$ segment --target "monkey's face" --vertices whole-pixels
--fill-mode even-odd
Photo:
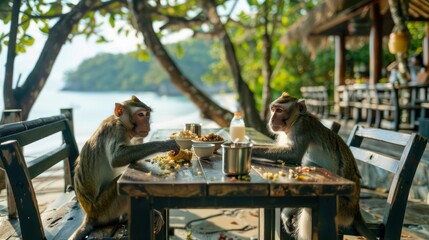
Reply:
[[[287,122],[290,116],[291,104],[278,104],[275,103],[270,106],[271,111],[271,117],[269,122],[269,126],[271,130],[271,131],[276,132],[285,131],[287,126]]]
[[[148,134],[150,130],[150,115],[151,111],[147,109],[141,108],[139,109],[134,111],[132,116],[134,125],[133,131],[133,135],[141,137],[146,137]]]

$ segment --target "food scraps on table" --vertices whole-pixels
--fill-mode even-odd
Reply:
[[[170,139],[195,139],[199,136],[193,132],[189,130],[181,130],[181,131],[173,133],[170,135]]]
[[[168,154],[164,155],[160,155],[156,156],[153,159],[155,163],[156,161],[161,169],[169,170],[173,169],[174,170],[179,170],[182,164],[189,166],[191,160],[193,156],[193,152],[189,150],[185,149],[180,149],[180,150],[176,155],[173,150],[166,153]]]
[[[204,135],[198,138],[197,140],[200,141],[209,142],[218,141],[222,141],[224,140],[223,137],[217,134],[213,133],[209,133],[209,134]]]
[[[300,166],[293,169],[289,169],[289,170],[288,174],[282,170],[281,169],[278,173],[266,172],[263,173],[263,178],[268,180],[277,181],[280,175],[281,176],[285,177],[288,175],[289,178],[293,178],[299,180],[303,180],[307,177],[306,175],[308,172],[316,170],[316,168],[314,167],[300,167]]]

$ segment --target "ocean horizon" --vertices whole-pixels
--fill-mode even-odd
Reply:
[[[114,107],[115,103],[130,99],[132,95],[136,96],[142,101],[153,109],[151,124],[151,134],[157,129],[166,128],[183,129],[186,123],[201,123],[203,128],[214,128],[220,126],[209,119],[203,119],[198,108],[188,99],[184,96],[162,96],[152,92],[86,92],[64,91],[57,89],[44,89],[31,110],[28,120],[57,115],[60,114],[60,109],[65,108],[71,108],[73,112],[73,124],[75,136],[79,150],[96,129],[102,121],[113,114]],[[214,95],[213,100],[223,107],[233,112],[237,105],[233,93]],[[34,155],[43,150],[49,140],[47,138],[45,142],[39,142],[25,148],[26,155]]]

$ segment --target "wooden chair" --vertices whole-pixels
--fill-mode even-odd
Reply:
[[[400,239],[408,197],[415,173],[426,146],[427,142],[426,138],[417,133],[410,134],[375,128],[366,128],[360,125],[356,125],[350,134],[347,143],[361,168],[364,164],[368,164],[376,168],[383,169],[389,172],[393,175],[389,184],[390,187],[387,199],[385,199],[385,209],[383,218],[381,223],[371,223],[366,219],[368,225],[376,234],[381,239],[390,239],[388,240]],[[347,234],[351,233],[343,232]]]
[[[346,123],[351,117],[351,107],[350,103],[351,99],[351,96],[350,96],[352,92],[349,86],[345,85],[340,85],[335,87],[335,88],[337,99],[335,100],[335,104],[338,108],[337,119],[340,120],[344,120]]]
[[[341,127],[341,124],[339,122],[331,120],[326,119],[322,119],[320,120],[322,124],[326,127],[330,129],[334,132],[338,134]]]
[[[304,87],[301,87],[300,89],[302,96],[306,101],[306,105],[307,105],[309,111],[316,115],[320,117],[329,117],[330,115],[330,108],[332,104],[329,100],[329,96],[327,87],[325,86],[308,86]]]
[[[349,105],[350,105],[352,113],[352,117],[355,124],[362,121],[365,117],[366,119],[368,115],[368,105],[369,99],[368,88],[368,84],[354,84],[349,86],[351,92]]]

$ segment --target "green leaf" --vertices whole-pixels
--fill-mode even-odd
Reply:
[[[114,28],[115,26],[115,19],[113,14],[111,14],[109,18],[109,22],[111,27]]]
[[[45,25],[41,28],[39,28],[41,32],[48,34],[50,29],[49,30],[49,25],[45,23]]]
[[[3,21],[5,25],[8,24],[11,20],[11,14],[8,14],[7,16]]]
[[[26,51],[24,47],[18,44],[16,46],[16,52],[19,53],[25,53]]]
[[[100,36],[99,39],[96,40],[96,43],[104,43],[109,42],[103,37],[105,36]]]
[[[22,28],[25,32],[29,27],[30,25],[30,21],[25,21],[22,26]]]
[[[24,14],[23,15],[23,16],[21,20],[22,24],[23,22],[22,27],[22,29],[25,31],[29,28],[31,20],[30,22],[30,20],[28,16]]]
[[[182,44],[178,43],[176,45],[176,50],[178,58],[182,58],[184,55],[184,50]]]
[[[150,56],[147,50],[140,50],[138,53],[138,60],[141,61],[148,61],[150,60]]]
[[[32,36],[28,35],[24,35],[20,40],[23,45],[28,46],[32,46],[34,44],[35,40]]]

